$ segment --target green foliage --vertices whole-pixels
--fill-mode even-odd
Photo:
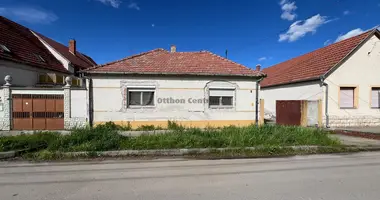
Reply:
[[[155,126],[153,125],[141,125],[143,126],[139,126],[136,130],[137,131],[152,131],[157,130]]]
[[[16,136],[14,136],[0,137],[0,151],[2,152],[14,150],[24,150],[28,149],[31,150],[42,149],[47,148],[50,143],[56,140],[59,136],[59,134],[55,133],[47,132],[43,133],[39,132],[40,133],[28,134],[24,134]]]
[[[128,121],[126,126],[117,125],[113,122],[106,122],[105,124],[101,124],[97,125],[95,129],[105,131],[112,131],[117,130],[124,131],[128,131],[132,130],[132,125],[131,127],[130,121],[129,123]]]
[[[168,121],[168,130],[185,130],[185,127],[176,123],[175,121]]]
[[[287,146],[311,145],[333,147],[337,147],[341,146],[339,141],[328,137],[329,132],[324,130],[313,128],[292,127],[278,126],[263,126],[259,127],[253,126],[245,127],[241,128],[232,126],[216,129],[210,127],[206,129],[190,128],[185,128],[173,122],[168,122],[169,127],[172,131],[165,134],[143,135],[136,137],[127,137],[119,134],[120,127],[112,123],[108,123],[100,125],[95,128],[80,128],[72,130],[71,134],[67,135],[62,135],[55,133],[38,133],[27,135],[0,137],[0,151],[4,151],[30,149],[29,152],[36,151],[41,151],[36,156],[41,159],[51,157],[55,158],[61,156],[56,154],[50,155],[49,152],[78,152],[85,151],[92,152],[91,155],[96,156],[94,152],[127,149],[141,150],[144,149],[166,149],[189,148],[232,148],[255,147],[262,146],[267,148],[263,150],[268,154],[277,154]],[[151,126],[142,126],[141,129],[146,130],[153,130],[157,127]],[[48,150],[46,152],[40,150]]]

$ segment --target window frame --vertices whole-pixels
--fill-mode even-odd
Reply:
[[[338,101],[339,109],[358,109],[359,105],[358,102],[359,92],[359,88],[358,86],[350,85],[341,85],[343,86],[339,86],[338,97]],[[353,107],[342,107],[341,96],[341,90],[345,88],[349,88],[353,89]]]
[[[370,99],[369,103],[369,107],[372,109],[380,109],[380,101],[378,107],[373,107],[372,104],[372,91],[375,89],[379,90],[380,93],[380,86],[372,86],[371,85],[370,90],[369,101]],[[379,96],[379,102],[380,100],[380,94]]]
[[[126,91],[126,104],[127,108],[155,108],[156,106],[156,90],[157,89],[153,88],[137,87],[139,88],[132,87],[134,88],[127,88]],[[130,100],[129,96],[130,92],[140,92],[140,101],[141,101],[140,105],[130,105]],[[153,105],[142,105],[143,100],[144,92],[153,92]]]
[[[211,109],[231,109],[235,108],[236,94],[236,88],[209,88],[208,93],[208,108]],[[212,96],[211,93],[212,90],[219,90],[226,91],[230,91],[232,92],[232,96],[216,96],[218,95]],[[231,97],[232,99],[232,105],[223,105],[223,97]],[[210,105],[211,101],[210,102],[211,97],[219,97],[219,105]]]

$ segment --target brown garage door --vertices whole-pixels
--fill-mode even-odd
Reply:
[[[12,95],[13,101],[13,130],[64,130],[64,110],[63,95],[53,95],[19,94]]]
[[[297,100],[277,100],[276,103],[276,123],[280,125],[290,125],[297,126],[301,125],[301,102],[303,101]]]

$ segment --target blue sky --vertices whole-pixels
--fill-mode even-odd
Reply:
[[[259,63],[266,67],[302,54],[336,41],[359,33],[380,24],[380,0],[261,0],[53,0],[0,0],[0,14],[67,45],[69,39],[74,37],[77,41],[78,49],[92,57],[100,64],[120,59],[130,55],[158,48],[169,49],[171,44],[175,44],[178,51],[191,51],[208,50],[223,56],[227,48],[230,59],[253,68]]]

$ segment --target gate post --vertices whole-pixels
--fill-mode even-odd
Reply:
[[[70,77],[66,77],[65,82],[66,80],[66,85],[63,87],[64,91],[64,128],[67,129],[71,129],[71,92],[72,78]]]
[[[9,131],[11,130],[11,126],[12,114],[11,116],[12,110],[12,103],[11,92],[10,85],[11,87],[12,78],[10,75],[6,75],[4,79],[6,83],[3,86],[3,93],[4,97],[3,104],[3,109],[4,115],[3,120],[0,120],[0,125],[0,130]]]

